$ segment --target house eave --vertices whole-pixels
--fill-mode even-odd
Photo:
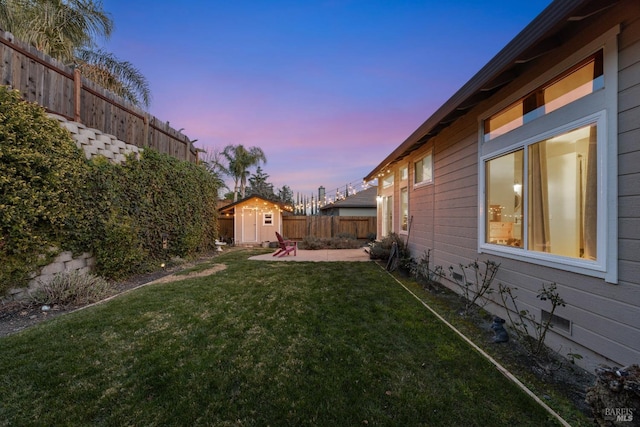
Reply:
[[[604,0],[556,0],[544,10],[431,116],[364,178],[365,182],[373,180],[395,163],[421,147],[432,138],[465,114],[474,106],[491,96],[518,76],[520,67],[545,55],[561,45],[563,40],[558,35],[560,31],[573,23],[588,19],[615,5],[618,1]]]

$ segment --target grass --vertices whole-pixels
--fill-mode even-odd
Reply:
[[[0,425],[134,425],[157,426],[185,425],[230,426],[301,425],[342,426],[363,425],[416,426],[534,426],[557,425],[546,412],[440,322],[375,263],[298,263],[248,261],[246,252],[233,252],[216,257],[216,263],[226,263],[229,268],[211,276],[145,287],[105,303],[54,319],[19,334],[0,339],[0,397]]]

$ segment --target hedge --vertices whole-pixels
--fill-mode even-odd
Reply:
[[[215,207],[219,180],[202,166],[179,160],[146,148],[140,158],[129,157],[123,165],[110,164],[102,155],[87,161],[68,133],[39,106],[22,100],[19,92],[0,87],[0,295],[10,288],[26,286],[31,274],[47,263],[61,250],[90,251],[97,257],[97,273],[112,280],[156,268],[159,262],[177,256],[184,257],[213,249],[217,230],[217,212]],[[168,246],[163,248],[163,236],[167,238]]]

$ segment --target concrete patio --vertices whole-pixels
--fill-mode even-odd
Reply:
[[[275,250],[271,253],[250,257],[249,260],[268,261],[276,261],[319,262],[334,262],[338,261],[355,262],[370,261],[369,254],[365,252],[364,248],[358,249],[332,249],[310,250],[297,250],[297,255],[290,254],[282,257],[274,256]]]

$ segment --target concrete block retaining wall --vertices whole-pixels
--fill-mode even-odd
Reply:
[[[72,139],[76,142],[77,147],[82,149],[87,159],[90,159],[95,156],[102,155],[114,163],[119,164],[125,161],[127,155],[134,153],[140,153],[144,149],[134,145],[128,144],[116,138],[115,136],[103,133],[99,130],[87,127],[80,123],[68,120],[64,117],[54,114],[47,114],[52,118],[60,122],[60,125],[68,130],[71,134]]]
[[[96,262],[95,258],[89,253],[83,253],[78,256],[74,257],[71,251],[63,251],[55,258],[53,262],[43,267],[39,273],[34,273],[27,288],[15,288],[10,290],[7,295],[8,299],[13,300],[18,300],[27,296],[29,292],[34,290],[43,285],[51,282],[56,274],[67,272],[77,271],[83,273],[89,273],[93,271]]]
[[[58,121],[60,125],[69,131],[78,148],[82,149],[87,159],[100,155],[105,157],[114,163],[119,164],[125,161],[127,156],[132,153],[141,153],[143,149],[119,140],[115,136],[103,133],[99,130],[90,128],[80,123],[68,120],[64,117],[49,113],[48,116]],[[94,257],[88,253],[84,253],[74,258],[70,251],[66,251],[59,254],[52,263],[42,268],[39,273],[34,273],[27,288],[15,288],[10,290],[7,295],[8,299],[18,300],[27,296],[29,292],[44,284],[49,284],[57,273],[77,271],[87,273],[93,271],[96,262]]]

